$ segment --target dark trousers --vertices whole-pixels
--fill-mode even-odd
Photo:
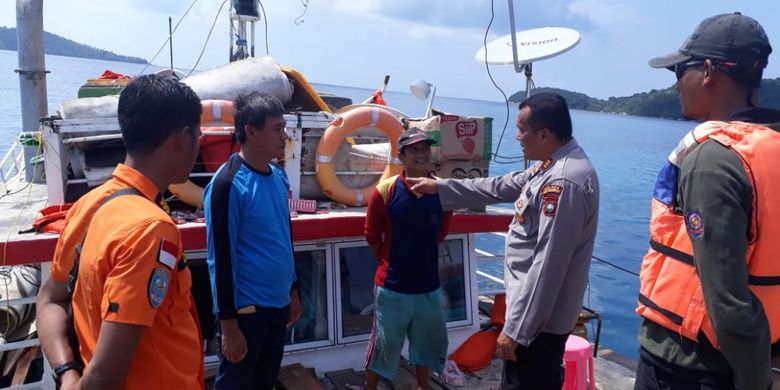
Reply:
[[[723,373],[695,370],[673,365],[651,354],[640,347],[640,358],[637,369],[634,390],[731,390],[735,389],[732,375]]]
[[[244,359],[237,363],[230,362],[222,357],[221,342],[221,330],[217,324],[218,332],[217,336],[219,343],[218,354],[220,362],[214,386],[214,390],[273,389],[279,373],[286,335],[286,326],[289,315],[289,306],[282,308],[264,308],[258,307],[256,313],[237,315],[238,326],[246,339],[248,351]]]
[[[502,384],[502,390],[518,390],[522,389],[537,390],[561,390],[564,380],[563,357],[568,334],[558,335],[547,333],[542,333],[528,346],[518,346],[516,351],[517,361],[504,361]]]

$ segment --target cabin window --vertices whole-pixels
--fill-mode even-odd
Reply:
[[[336,277],[336,286],[339,291],[337,299],[339,314],[337,321],[339,333],[339,344],[367,340],[371,330],[373,318],[374,290],[374,276],[378,263],[365,241],[337,243],[335,249],[337,262]],[[440,284],[444,294],[443,305],[449,328],[471,324],[470,281],[468,270],[466,235],[452,235],[440,245],[439,270]]]
[[[330,283],[332,279],[331,262],[329,258],[330,246],[317,247],[313,245],[306,246],[296,246],[294,255],[299,287],[299,294],[302,306],[302,314],[298,323],[287,331],[286,350],[289,351],[333,344],[332,330],[329,319],[333,317],[332,308],[330,304],[333,292]]]
[[[374,276],[378,263],[367,244],[363,241],[341,244],[337,245],[338,259],[337,287],[340,292],[340,302],[338,306],[340,311],[340,335],[343,341],[356,341],[366,339],[371,330],[373,318],[374,290]]]
[[[470,294],[468,289],[469,285],[467,276],[466,263],[464,260],[466,254],[465,247],[465,238],[448,238],[440,245],[439,252],[439,275],[440,283],[444,298],[443,306],[448,325],[458,325],[470,323],[468,320],[468,314],[470,310]]]

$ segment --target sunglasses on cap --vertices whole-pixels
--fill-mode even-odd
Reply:
[[[674,70],[676,77],[678,81],[683,77],[686,71],[690,68],[704,65],[705,61],[703,60],[693,60],[681,63],[674,66]],[[737,64],[732,62],[718,62],[712,61],[713,66],[722,70],[727,70],[732,69],[737,67]]]
[[[704,61],[698,60],[694,60],[685,62],[675,65],[673,70],[676,76],[677,80],[680,80],[684,75],[687,70],[692,67],[701,66],[704,64]]]

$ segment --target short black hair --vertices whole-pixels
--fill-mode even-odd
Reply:
[[[143,155],[151,153],[159,147],[172,135],[175,130],[190,126],[194,135],[199,125],[202,110],[200,100],[190,87],[171,77],[151,74],[141,76],[131,81],[120,94],[118,105],[118,119],[126,151],[131,155]]]
[[[572,137],[572,123],[567,102],[564,97],[556,93],[544,92],[532,95],[532,96],[520,103],[519,110],[528,107],[530,111],[529,123],[537,130],[547,128],[553,132],[560,141],[569,141]]]
[[[283,104],[275,97],[257,92],[250,92],[238,96],[235,103],[235,112],[234,116],[235,132],[235,136],[240,144],[244,144],[246,138],[245,125],[250,124],[261,129],[264,127],[267,116],[282,116],[285,112]]]

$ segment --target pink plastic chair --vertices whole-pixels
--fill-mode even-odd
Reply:
[[[573,390],[596,389],[595,384],[593,360],[593,352],[589,341],[581,337],[570,335],[567,340],[563,359],[565,364],[565,381],[563,387],[564,390]],[[586,367],[588,371],[588,376],[586,379]]]

